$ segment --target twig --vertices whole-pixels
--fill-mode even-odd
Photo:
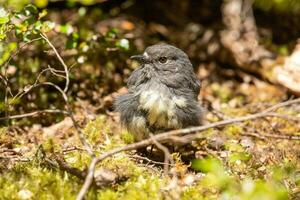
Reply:
[[[66,92],[67,92],[67,91],[69,87],[69,75],[68,68],[64,61],[60,55],[57,51],[53,44],[50,42],[48,38],[45,34],[42,33],[40,34],[42,38],[46,41],[53,50],[55,53],[57,57],[63,66],[64,68],[66,78],[65,76],[65,78],[66,82],[65,87],[63,91]]]
[[[87,150],[90,155],[94,157],[94,153],[90,145],[85,138],[85,137],[82,131],[76,121],[74,116],[70,104],[69,106],[68,98],[65,92],[58,86],[51,82],[44,82],[37,85],[48,85],[54,87],[57,91],[61,93],[61,95],[63,98],[65,102],[68,114],[68,115],[71,119],[74,127],[76,130],[78,136],[81,142]]]
[[[272,106],[271,107],[266,109],[261,112],[264,112],[265,113],[274,111],[282,107],[284,107],[294,104],[300,103],[300,98],[298,98],[296,99],[290,100],[276,104]],[[272,113],[271,114],[272,116]]]
[[[90,163],[89,172],[85,180],[84,184],[79,193],[76,200],[81,200],[83,199],[91,184],[92,183],[95,165],[99,162],[111,156],[121,152],[136,149],[150,145],[154,143],[154,140],[158,141],[162,143],[170,141],[170,137],[175,136],[183,136],[191,133],[203,131],[212,128],[221,127],[230,124],[236,123],[240,123],[246,121],[253,120],[266,117],[272,117],[272,112],[282,107],[288,106],[293,104],[300,103],[300,98],[291,100],[277,104],[256,114],[252,114],[242,117],[234,118],[221,121],[201,126],[175,130],[170,131],[155,135],[153,137],[134,143],[128,145],[123,147],[116,148],[104,153],[98,157],[93,159],[91,165]],[[193,140],[199,136],[197,134],[189,138]]]
[[[150,134],[150,137],[155,145],[156,145],[158,149],[162,150],[164,153],[164,175],[167,176],[169,172],[169,161],[173,166],[174,164],[174,162],[168,149],[168,148],[163,145],[156,140],[153,136],[153,134]]]
[[[41,110],[28,113],[20,114],[18,115],[14,115],[6,117],[0,117],[0,120],[14,119],[18,119],[28,117],[32,117],[40,114],[47,113],[59,113],[67,115],[69,113],[63,110],[55,109],[47,109],[45,110]]]
[[[69,147],[65,149],[60,150],[62,151],[62,155],[63,153],[64,155],[70,153],[68,152],[79,151],[88,151],[86,149],[75,146],[71,146],[73,147]]]
[[[3,153],[9,153],[15,155],[20,155],[18,156],[23,155],[21,153],[13,149],[3,148],[0,149],[0,154]]]
[[[9,117],[10,113],[9,114],[9,109],[8,94],[10,91],[9,80],[8,82],[7,73],[8,65],[13,57],[15,57],[21,50],[22,49],[27,45],[33,42],[41,39],[41,37],[40,37],[29,41],[20,46],[13,54],[11,54],[7,61],[4,64],[4,77],[6,81],[5,82],[5,97],[4,101],[5,113],[5,117]],[[8,125],[9,125],[9,120],[8,123],[7,121]]]
[[[8,160],[18,162],[29,162],[33,160],[31,158],[23,157],[14,156],[13,158],[12,156],[6,157],[0,156],[0,160],[3,159],[4,160]]]
[[[88,171],[88,173],[85,179],[85,181],[81,189],[76,198],[76,200],[82,200],[89,189],[91,184],[92,184],[94,177],[94,175],[95,167],[98,161],[96,157],[94,157],[90,164]]]
[[[73,125],[76,130],[78,136],[81,142],[85,147],[90,155],[94,157],[94,153],[91,147],[88,143],[84,136],[84,135],[76,121],[74,116],[70,104],[69,106],[68,98],[66,94],[60,87],[55,84],[51,82],[47,82],[37,83],[37,81],[32,85],[31,85],[29,89],[23,92],[18,98],[22,97],[33,89],[37,87],[43,86],[45,85],[50,86],[56,89],[61,95],[66,105],[67,111],[65,111],[70,118],[71,118]],[[27,114],[23,114],[23,117],[27,117],[30,116],[33,114],[28,112],[28,116],[26,116]],[[19,114],[18,118],[21,118]],[[0,119],[1,121],[1,117]]]
[[[61,88],[54,84],[50,82],[44,83],[42,84],[50,85],[52,86],[60,92],[66,104],[67,109],[69,116],[71,119],[73,123],[74,128],[75,128],[81,142],[85,147],[88,151],[89,154],[93,157],[94,157],[94,153],[91,147],[88,143],[84,136],[84,135],[76,121],[71,108],[68,101],[68,97],[67,97],[66,93],[69,87],[69,81],[70,83],[69,77],[69,73],[68,68],[64,61],[58,52],[55,47],[50,41],[46,35],[42,33],[40,33],[41,37],[46,41],[53,50],[55,53],[61,64],[63,65],[65,73],[65,81],[66,79],[65,88],[62,90]],[[51,69],[51,67],[49,66],[47,67]],[[54,71],[57,72],[59,71]]]
[[[171,165],[175,165],[175,163],[172,157],[172,156],[169,151],[168,148],[163,145],[154,138],[153,134],[150,134],[150,137],[155,145],[161,150],[164,152],[164,176],[168,176],[169,172],[169,162]],[[178,180],[176,169],[172,170],[172,179],[169,184],[165,187],[163,189],[165,190],[169,190],[175,188],[177,186]]]
[[[242,135],[246,136],[250,136],[259,138],[265,140],[267,138],[288,140],[300,140],[300,136],[296,135],[287,135],[271,134],[264,134],[252,132],[250,133],[242,133]]]
[[[53,68],[49,65],[47,66],[49,70],[50,70],[52,74],[56,75],[57,77],[61,77],[65,79],[66,79],[66,76],[59,74],[60,73],[64,73],[64,71],[58,70],[57,70]]]
[[[287,115],[278,113],[270,113],[269,112],[270,116],[284,119],[289,121],[300,122],[300,117],[292,116]]]
[[[64,61],[54,46],[49,40],[47,36],[42,33],[41,32],[41,37],[46,41],[53,50],[61,63],[63,65],[65,74],[65,81],[66,79],[65,87],[63,90],[58,86],[52,82],[48,82],[38,83],[40,77],[42,73],[48,70],[55,75],[58,76],[57,72],[58,73],[62,71],[52,69],[48,64],[48,68],[43,70],[39,74],[36,80],[33,85],[30,85],[27,89],[22,91],[21,93],[16,95],[14,98],[19,98],[23,96],[29,92],[33,89],[40,86],[45,85],[51,86],[55,88],[61,95],[62,96],[67,108],[67,113],[71,119],[74,127],[75,127],[78,136],[81,142],[85,147],[88,151],[89,154],[93,157],[94,157],[94,152],[93,152],[91,147],[86,140],[83,133],[80,128],[76,121],[74,116],[70,104],[69,106],[68,98],[66,93],[68,89],[69,85],[69,73],[68,68]],[[31,114],[26,115],[29,116],[33,114]]]
[[[33,39],[23,44],[12,54],[10,56],[6,62],[5,61],[4,65],[6,68],[9,63],[10,63],[11,59],[15,57],[23,48],[29,44],[42,39],[42,37],[38,37],[38,38]],[[6,77],[6,73],[5,71],[5,75]]]
[[[0,73],[0,78],[4,84],[5,86],[6,84],[6,78],[2,75]]]
[[[18,98],[21,98],[28,93],[33,89],[38,86],[39,80],[43,73],[49,70],[50,69],[45,68],[47,69],[44,69],[38,74],[36,79],[35,79],[34,83],[28,86],[25,86],[23,90],[19,91],[16,95],[13,95],[12,101],[13,101]]]
[[[60,169],[69,173],[81,179],[84,179],[86,175],[87,174],[85,170],[81,170],[77,168],[69,166],[68,164],[63,158],[56,154],[54,154],[54,158],[58,164]]]
[[[137,160],[142,160],[147,162],[147,164],[151,164],[149,163],[159,165],[163,165],[166,163],[162,162],[156,161],[149,159],[149,158],[137,155],[134,155],[130,156],[130,157]],[[175,165],[169,164],[167,165],[172,166],[173,166]]]

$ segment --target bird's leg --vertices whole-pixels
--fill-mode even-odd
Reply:
[[[148,157],[149,156],[150,157],[151,156],[153,151],[154,145],[152,143]]]

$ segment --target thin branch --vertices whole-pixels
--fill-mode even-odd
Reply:
[[[29,44],[42,39],[42,37],[38,37],[38,38],[33,39],[23,44],[12,54],[10,56],[6,62],[5,61],[4,65],[6,68],[9,63],[10,63],[11,59],[15,57],[23,48]],[[6,77],[6,72],[8,71],[5,71],[5,75]]]
[[[8,84],[6,82],[6,77],[4,77],[4,76],[0,74],[0,78],[4,84],[4,85]]]
[[[63,91],[66,92],[67,92],[67,91],[69,87],[69,75],[68,68],[64,61],[60,55],[57,51],[53,44],[50,42],[48,38],[45,34],[42,33],[40,34],[42,38],[46,41],[53,50],[55,53],[57,57],[61,63],[63,65],[66,77],[65,80],[66,78],[66,82],[65,87]]]
[[[58,74],[63,72],[64,74],[64,71],[58,70],[57,70],[53,68],[49,65],[47,66],[49,70],[50,70],[52,74],[56,75],[57,77],[61,77],[65,79],[66,79],[66,76],[60,74]]]
[[[68,98],[65,92],[58,86],[51,82],[44,82],[37,85],[48,85],[54,87],[57,91],[61,93],[61,95],[63,98],[65,102],[68,114],[72,121],[73,125],[76,130],[78,136],[81,142],[85,147],[90,155],[93,157],[94,157],[94,153],[90,145],[85,138],[85,137],[82,131],[76,121],[74,116],[70,104],[69,106]]]
[[[86,148],[91,156],[94,157],[94,152],[93,152],[91,147],[86,140],[83,133],[80,128],[75,119],[68,101],[68,97],[67,97],[66,93],[69,87],[69,82],[70,82],[69,78],[69,74],[68,67],[58,52],[55,47],[50,41],[46,35],[42,33],[40,33],[41,36],[48,44],[53,50],[61,63],[63,65],[65,73],[65,81],[66,79],[65,88],[62,90],[61,88],[54,84],[50,82],[47,83],[49,85],[50,85],[57,89],[61,94],[66,104],[67,110],[71,119],[73,123],[73,125],[76,130],[78,135],[81,142]],[[52,69],[50,68],[52,67],[48,66],[49,69]],[[57,71],[53,70],[55,71],[53,72],[59,72]],[[55,75],[57,74],[55,73],[54,73]],[[46,83],[44,83],[42,84],[46,84]]]
[[[53,50],[55,53],[57,57],[63,66],[64,67],[65,77],[66,82],[64,90],[63,90],[58,86],[52,82],[48,82],[38,83],[40,77],[44,72],[48,70],[56,76],[58,76],[57,72],[61,72],[52,68],[48,65],[48,68],[41,71],[37,77],[37,78],[33,85],[31,85],[20,93],[19,93],[13,98],[20,98],[29,92],[33,89],[40,86],[45,85],[51,86],[53,87],[60,93],[64,100],[67,108],[67,113],[68,115],[71,119],[74,127],[81,142],[85,147],[90,155],[94,158],[94,152],[93,152],[91,147],[88,143],[84,136],[84,135],[76,121],[74,116],[70,104],[69,106],[68,98],[66,93],[68,89],[69,85],[69,75],[68,68],[64,61],[54,46],[49,40],[47,36],[41,33],[41,37],[46,41]]]
[[[247,136],[257,137],[257,138],[265,140],[267,138],[277,139],[284,140],[300,140],[300,136],[296,135],[287,135],[271,134],[265,134],[264,132],[264,134],[253,132],[249,133],[242,133],[242,135]]]
[[[12,157],[13,156],[6,157],[0,156],[0,160],[3,159],[3,160],[7,160],[17,162],[29,162],[33,160],[31,158],[23,157],[14,156]]]
[[[150,134],[150,138],[151,138],[154,144],[155,145],[156,145],[158,149],[162,150],[164,153],[164,175],[167,176],[169,172],[169,161],[173,166],[174,164],[174,162],[168,149],[168,148],[163,145],[156,140],[153,136],[153,134]]]
[[[0,117],[0,122],[1,120],[14,119],[18,119],[28,117],[33,117],[40,114],[49,113],[58,113],[66,115],[68,115],[68,112],[64,111],[65,110],[53,109],[46,109],[44,110],[40,110],[28,113],[21,114],[17,115],[14,115],[6,117]]]
[[[15,95],[13,96],[12,101],[16,100],[17,98],[21,98],[28,93],[33,89],[38,86],[40,77],[41,77],[43,73],[49,70],[47,67],[46,69],[44,69],[38,74],[36,79],[35,80],[33,84],[28,86],[28,85],[23,88],[24,89],[20,91]]]
[[[11,88],[10,90],[9,82],[7,77],[7,73],[8,65],[13,57],[15,57],[21,50],[22,49],[27,45],[33,42],[41,39],[41,37],[40,37],[29,41],[20,46],[13,54],[11,54],[7,61],[4,64],[4,78],[6,79],[5,84],[5,97],[4,101],[5,113],[5,117],[9,117],[10,113],[9,111],[9,107],[8,94],[11,93]],[[7,121],[8,125],[9,125],[9,120],[8,123]]]
[[[81,170],[77,168],[69,166],[69,165],[64,159],[64,158],[56,154],[54,154],[54,158],[58,164],[60,169],[69,173],[81,179],[84,179],[86,175],[86,171],[85,170]]]
[[[61,95],[66,105],[67,114],[71,119],[74,127],[81,142],[85,147],[90,155],[94,157],[94,153],[91,147],[85,138],[85,137],[82,131],[76,121],[70,105],[69,106],[68,98],[66,94],[60,87],[55,84],[51,82],[43,82],[41,83],[35,83],[35,84],[30,86],[30,88],[22,93],[23,94],[18,97],[20,97],[26,94],[33,89],[37,87],[43,86],[45,85],[50,86],[56,89]]]
[[[172,156],[169,151],[168,148],[163,145],[154,138],[153,134],[150,134],[150,138],[151,138],[153,142],[157,147],[158,148],[164,152],[164,176],[168,176],[169,172],[169,162],[171,165],[175,165],[175,163],[172,157]],[[172,179],[170,183],[164,188],[162,189],[169,190],[175,188],[177,186],[178,180],[177,174],[176,170],[172,170]]]
[[[61,150],[63,155],[67,154],[74,151],[88,151],[86,149],[75,146],[71,146],[73,147],[69,147],[65,149],[63,149]]]
[[[300,103],[300,98],[298,98],[296,99],[290,100],[279,103],[274,105],[269,108],[266,109],[261,112],[264,112],[265,113],[274,111],[280,108],[288,106],[294,104]]]
[[[277,113],[270,113],[269,112],[270,116],[284,119],[289,121],[300,122],[300,117],[293,116]]]
[[[142,160],[147,162],[147,164],[151,164],[149,163],[153,164],[158,165],[163,165],[166,163],[162,162],[156,161],[149,159],[149,158],[137,155],[133,155],[129,157],[137,160]],[[175,165],[169,164],[167,165],[171,166],[173,166]]]
[[[93,158],[93,159],[90,164],[88,171],[88,173],[85,179],[85,181],[81,189],[76,198],[76,200],[83,200],[85,195],[88,191],[93,181],[94,177],[94,173],[96,165],[98,161],[97,158]]]

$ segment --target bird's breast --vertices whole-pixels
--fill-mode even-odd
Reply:
[[[162,84],[154,85],[154,86],[146,88],[140,92],[139,99],[139,105],[140,103],[139,109],[146,111],[147,115],[146,118],[149,125],[154,127],[161,128],[180,128],[181,124],[176,114],[176,107],[182,108],[186,106],[186,98],[177,96],[174,94],[172,94],[168,87]]]

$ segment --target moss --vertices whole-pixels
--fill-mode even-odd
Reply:
[[[203,200],[205,199],[200,187],[199,188],[196,186],[192,186],[194,187],[189,187],[184,190],[181,195],[181,199],[184,200]]]
[[[105,133],[107,133],[107,130],[110,130],[110,128],[108,124],[106,122],[106,116],[102,115],[101,115],[94,120],[89,122],[85,127],[83,131],[86,136],[86,137],[91,144],[95,144],[101,142],[103,142],[105,139]]]
[[[79,189],[80,185],[77,179],[67,174],[59,172],[54,170],[42,167],[33,163],[17,164],[13,169],[1,173],[0,185],[0,189],[1,199],[22,199],[22,190],[26,190],[29,194],[32,193],[32,199],[61,199],[63,195],[64,199],[74,199],[75,195]]]
[[[108,169],[117,174],[118,178],[115,183],[104,188],[91,188],[86,199],[112,200],[123,199],[127,200],[136,199],[171,199],[175,196],[182,200],[194,199],[287,199],[289,191],[282,183],[282,179],[286,181],[292,186],[297,187],[300,181],[296,173],[297,165],[290,166],[291,158],[287,156],[282,160],[275,160],[280,164],[274,169],[270,163],[258,160],[262,155],[256,153],[261,151],[253,152],[239,143],[239,136],[244,131],[240,124],[233,124],[221,129],[209,129],[201,133],[209,138],[216,137],[221,133],[225,138],[236,138],[226,140],[224,149],[217,149],[224,152],[225,157],[218,157],[219,153],[214,154],[218,159],[209,156],[203,159],[194,160],[191,167],[185,163],[181,161],[181,155],[174,153],[173,158],[176,163],[176,170],[179,180],[192,170],[201,172],[203,176],[193,184],[188,186],[179,186],[174,190],[166,192],[162,189],[168,184],[170,180],[161,176],[161,174],[149,169],[151,165],[146,167],[132,160],[128,152],[119,153],[100,162],[96,167]],[[75,177],[60,170],[54,166],[45,166],[43,160],[45,155],[49,157],[53,152],[61,152],[62,146],[66,144],[66,138],[62,138],[53,136],[42,143],[45,152],[40,157],[41,149],[35,154],[36,149],[34,145],[29,153],[36,156],[34,161],[21,164],[13,164],[8,167],[1,168],[0,191],[0,199],[19,199],[24,195],[29,195],[33,199],[74,199],[83,182]],[[84,133],[97,155],[116,147],[122,146],[133,142],[134,138],[132,134],[117,127],[106,116],[100,116],[89,122],[84,129]],[[87,169],[91,159],[85,150],[74,150],[63,155],[69,165],[81,169]],[[288,123],[284,120],[275,118],[271,121],[279,125],[277,129],[293,132],[298,131],[292,122]],[[0,139],[9,141],[13,139],[17,145],[23,140],[28,141],[17,134],[15,138],[7,137],[5,128],[0,130]],[[267,131],[269,124],[262,122],[251,121],[244,123],[248,126]],[[193,143],[194,147],[201,149],[209,148],[209,140],[200,140]],[[255,142],[255,149],[260,150],[269,147],[266,142],[260,140]],[[67,138],[68,145],[78,145],[79,141],[75,134]],[[275,146],[285,150],[290,141],[282,141]],[[238,108],[227,111],[232,113],[237,112]],[[246,109],[240,109],[243,116]],[[256,170],[263,167],[265,171]]]
[[[114,200],[118,199],[118,195],[119,196],[117,192],[111,189],[103,189],[105,190],[101,190],[97,196],[97,199],[100,200]]]
[[[162,195],[160,191],[161,185],[162,187],[161,181],[158,177],[153,175],[148,174],[144,174],[129,180],[124,183],[124,185],[120,186],[117,191],[119,199],[128,200],[138,200],[142,199],[145,200],[149,200],[162,199]]]
[[[133,134],[127,131],[123,131],[121,134],[121,137],[123,141],[127,144],[133,143],[135,140],[135,138]]]
[[[56,139],[57,138],[51,137],[48,138],[42,143],[42,147],[45,152],[53,153],[55,151],[60,151],[61,149],[61,148]]]
[[[232,124],[227,126],[224,128],[224,133],[229,136],[236,135],[240,134],[242,131],[242,127],[239,125]]]
[[[100,166],[111,170],[117,172],[119,176],[124,177],[136,177],[144,173],[148,173],[144,168],[140,167],[139,167],[129,158],[127,157],[129,156],[123,153],[119,153],[121,154],[118,154],[113,157],[105,159],[104,161],[100,163]]]
[[[222,103],[224,103],[228,102],[233,94],[232,92],[228,86],[229,85],[221,85],[218,83],[213,83],[211,86],[212,91],[215,96],[219,99],[220,99]]]
[[[75,151],[73,152],[71,152],[65,156],[65,160],[67,161],[70,166],[84,170],[82,169],[85,169],[87,167],[91,160],[91,158],[88,154],[87,152]]]

